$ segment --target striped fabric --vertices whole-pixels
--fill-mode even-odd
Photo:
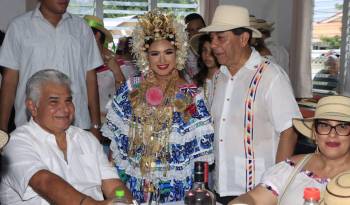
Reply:
[[[254,148],[253,144],[254,136],[253,138],[254,124],[254,106],[255,98],[258,87],[260,81],[264,70],[266,65],[270,62],[266,61],[259,65],[255,74],[251,81],[247,97],[245,101],[245,106],[244,129],[245,130],[244,137],[244,143],[246,162],[246,190],[247,192],[251,190],[255,187],[255,171]]]

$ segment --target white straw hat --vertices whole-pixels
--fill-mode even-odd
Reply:
[[[339,174],[330,181],[327,185],[326,190],[324,194],[324,198],[322,203],[320,204],[323,205],[349,205],[350,203],[350,172],[348,171]]]
[[[2,148],[5,144],[6,146],[6,144],[8,141],[8,134],[0,130],[0,148]]]
[[[200,29],[200,32],[219,32],[226,31],[238,28],[246,28],[252,31],[253,36],[252,37],[256,38],[260,38],[261,36],[261,32],[250,26],[250,20],[248,11],[246,8],[233,5],[219,5],[216,9],[213,18],[212,23],[208,26],[204,28]]]
[[[350,99],[349,97],[341,96],[326,96],[328,97],[324,97],[319,100],[316,106],[315,114],[313,118],[299,119],[293,119],[293,124],[294,126],[300,133],[309,138],[312,138],[312,129],[313,123],[315,119],[319,119],[334,120],[339,121],[350,122]]]

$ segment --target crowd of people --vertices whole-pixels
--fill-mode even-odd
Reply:
[[[326,192],[325,205],[338,200],[343,204],[349,203],[349,197],[331,194],[338,189],[331,179],[342,180],[350,175],[350,98],[338,95],[321,98],[317,105],[314,117],[303,119],[298,107],[288,75],[288,51],[270,40],[273,23],[251,16],[246,8],[233,5],[219,5],[216,9],[213,18],[208,26],[200,15],[195,13],[185,16],[184,23],[172,14],[156,9],[139,16],[137,25],[131,36],[120,39],[115,51],[109,50],[106,45],[113,43],[113,35],[104,27],[102,18],[88,15],[81,18],[67,12],[69,1],[40,0],[35,9],[14,19],[9,25],[0,53],[0,62],[2,79],[0,93],[0,146],[2,150],[2,167],[0,187],[0,202],[4,204],[43,204],[112,205],[116,189],[125,192],[125,203],[134,204],[142,203],[182,204],[186,193],[194,184],[193,173],[194,161],[207,161],[211,168],[209,185],[216,197],[217,202],[224,205],[239,203],[268,205],[275,204],[288,205],[303,204],[302,194],[305,187],[315,187]],[[318,150],[312,154],[292,156],[297,140],[298,133],[314,140]],[[16,130],[10,133],[9,125],[13,105]]]

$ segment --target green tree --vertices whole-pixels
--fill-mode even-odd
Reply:
[[[341,45],[341,37],[337,35],[336,36],[330,37],[322,37],[320,38],[321,42],[322,42],[328,45],[330,49],[339,49]]]
[[[336,3],[335,6],[336,9],[340,11],[343,9],[343,4],[340,4]]]

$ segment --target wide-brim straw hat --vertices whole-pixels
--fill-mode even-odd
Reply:
[[[8,141],[9,137],[8,139],[8,134],[0,130],[0,149],[5,146]]]
[[[271,32],[274,30],[274,26],[273,28],[274,23],[273,22],[269,22],[263,19],[258,19],[251,17],[250,18],[250,23],[252,27],[259,30],[259,31],[263,31],[262,30]]]
[[[262,36],[260,32],[256,29],[252,27],[251,27],[249,19],[249,13],[247,9],[243,7],[232,5],[220,5],[216,8],[212,21],[212,23],[208,26],[204,28],[200,29],[200,32],[221,32],[230,30],[238,28],[246,28],[252,31],[252,37],[256,38],[260,38]]]
[[[346,171],[339,174],[330,181],[327,185],[321,205],[350,205],[350,171]]]
[[[104,25],[103,20],[95,16],[90,15],[86,15],[85,14],[84,19],[90,27],[94,28],[104,33],[106,39],[104,39],[108,42],[112,42],[113,41],[113,37],[110,31],[105,28]]]
[[[327,96],[329,97],[324,97],[319,100],[316,106],[315,114],[314,117],[310,118],[300,119],[293,119],[293,124],[296,129],[297,130],[302,134],[307,137],[312,139],[313,138],[312,133],[312,129],[315,118],[316,119],[334,120],[339,121],[350,122],[350,99],[349,97],[341,96]]]
[[[194,35],[193,35],[189,41],[190,47],[190,48],[195,55],[197,56],[201,55],[199,53],[199,40],[201,36],[206,35],[206,33],[199,33]]]

